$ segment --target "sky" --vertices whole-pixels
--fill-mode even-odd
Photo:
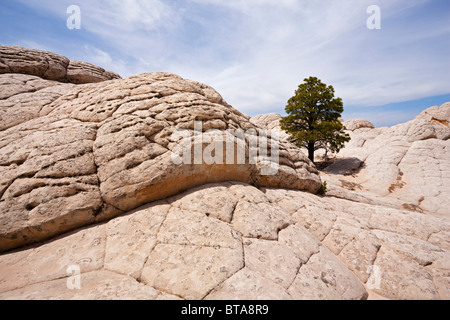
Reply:
[[[89,62],[118,73],[123,77],[148,72],[165,71],[208,84],[217,90],[230,105],[251,116],[272,112],[283,114],[287,101],[306,77],[315,76],[335,88],[336,95],[344,101],[344,119],[368,119],[378,126],[390,126],[411,120],[426,108],[450,101],[450,1],[442,0],[195,0],[0,0],[0,45],[15,45],[59,53],[69,58]],[[80,29],[68,29],[67,21],[72,15],[67,10],[73,4],[80,8]],[[380,29],[368,29],[367,20],[372,21],[374,11],[367,11],[373,4],[380,8]]]

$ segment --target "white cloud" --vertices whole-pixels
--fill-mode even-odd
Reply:
[[[215,86],[229,102],[245,112],[252,114],[266,112],[276,109],[280,112],[298,84],[307,76],[316,75],[326,82],[335,86],[338,95],[344,98],[346,105],[372,106],[448,93],[448,74],[438,71],[445,66],[445,56],[435,60],[430,56],[437,55],[426,48],[416,48],[422,39],[429,39],[433,34],[440,35],[448,34],[448,28],[427,30],[414,26],[414,22],[394,30],[382,30],[378,35],[365,27],[367,18],[366,9],[373,1],[286,1],[282,3],[270,1],[228,1],[224,2],[200,0],[194,2],[208,3],[232,9],[245,15],[245,20],[242,24],[243,30],[234,36],[239,39],[245,39],[250,45],[243,45],[248,52],[230,65],[207,66],[206,70],[191,70],[187,71],[206,82]],[[384,19],[395,19],[397,15],[413,6],[411,2],[401,1],[394,2],[380,1]],[[413,5],[418,5],[427,1],[416,1]],[[236,50],[242,49],[242,45],[236,44]],[[184,66],[179,66],[179,70],[184,70]],[[411,45],[416,50],[411,52]]]
[[[10,44],[11,45],[16,45],[21,46],[27,48],[31,48],[44,51],[48,51],[52,52],[52,48],[43,44],[35,41],[34,40],[24,39],[25,40],[21,40],[16,43]]]
[[[449,47],[439,42],[449,38],[450,29],[448,25],[426,16],[417,24],[404,18],[417,6],[427,4],[430,0],[409,1],[371,0],[338,1],[332,0],[311,1],[287,0],[227,0],[146,1],[134,0],[106,0],[96,1],[78,0],[82,13],[82,27],[98,37],[99,43],[88,43],[83,48],[83,54],[103,66],[126,76],[141,72],[168,71],[209,84],[216,88],[228,102],[245,113],[254,114],[272,111],[282,112],[287,100],[304,78],[313,75],[334,86],[338,96],[343,97],[345,105],[372,106],[448,93]],[[21,0],[27,4],[51,12],[62,19],[66,18],[65,7],[72,5],[72,0],[59,1],[57,7],[52,0]],[[366,29],[367,6],[378,3],[382,11],[382,30],[373,31]],[[111,51],[104,49],[100,43],[107,44]]]
[[[369,110],[365,112],[349,113],[344,116],[344,120],[355,119],[370,119],[370,122],[374,124],[376,128],[383,127],[389,127],[393,126],[397,124],[404,123],[412,120],[421,112],[416,110],[396,110],[392,111],[380,110],[378,108],[374,108],[374,110]]]
[[[82,21],[83,27],[94,33],[98,33],[101,35],[112,35],[113,31],[122,30],[122,32],[129,32],[139,30],[153,30],[164,25],[170,25],[171,7],[161,0],[99,0],[95,1],[81,0],[76,1],[70,0],[61,0],[57,1],[51,0],[17,0],[25,4],[39,9],[48,11],[62,18],[67,18],[66,8],[75,4],[80,7],[82,15]]]
[[[91,45],[84,45],[84,53],[91,57],[91,60],[93,64],[104,65],[110,65],[114,63],[113,60],[110,55],[106,52]]]

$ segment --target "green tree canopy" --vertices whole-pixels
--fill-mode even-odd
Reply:
[[[309,159],[314,162],[314,155],[315,151],[322,148],[332,152],[337,152],[344,147],[344,144],[350,140],[350,136],[344,132],[344,127],[340,120],[341,114],[344,110],[342,99],[334,96],[335,91],[333,86],[328,86],[315,77],[310,77],[300,84],[294,96],[289,100],[285,110],[288,116],[283,118],[280,123],[283,130],[290,134],[292,142],[299,147],[304,147],[308,149]]]

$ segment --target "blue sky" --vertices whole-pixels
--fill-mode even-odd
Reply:
[[[122,0],[0,0],[0,43],[4,45],[18,45],[56,52],[73,59],[91,62],[118,73],[124,77],[144,72],[167,71],[214,86],[228,102],[239,110],[250,115],[272,112],[284,113],[285,104],[305,77],[314,76],[335,87],[336,95],[343,98],[345,109],[344,118],[365,118],[380,126],[388,126],[410,120],[427,107],[450,101],[450,1],[446,0],[307,0]],[[70,5],[78,5],[81,9],[81,30],[69,30],[65,24],[70,15],[65,12]],[[371,4],[381,7],[381,30],[369,30],[365,24],[369,16],[367,9]]]

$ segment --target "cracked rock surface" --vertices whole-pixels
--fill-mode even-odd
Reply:
[[[450,199],[448,195],[450,194],[450,135],[450,102],[438,107],[433,107],[424,111],[412,121],[389,128],[371,128],[367,125],[360,126],[356,125],[350,127],[354,130],[348,131],[353,140],[339,153],[338,157],[344,159],[355,158],[362,162],[359,170],[352,172],[348,175],[343,175],[338,172],[321,175],[323,179],[329,181],[334,193],[338,196],[345,197],[352,197],[350,191],[356,191],[367,198],[375,199],[376,202],[407,210],[449,216]],[[371,192],[372,196],[366,194]]]
[[[120,76],[112,72],[91,64],[74,60],[70,60],[63,56],[50,52],[25,48],[18,46],[0,46],[0,74],[11,73],[31,75],[39,77],[43,79],[64,82],[79,84],[101,82],[106,80],[119,79]]]
[[[352,140],[337,154],[334,163],[326,167],[321,173],[321,178],[328,183],[328,195],[359,202],[387,206],[400,209],[427,213],[435,215],[450,215],[450,161],[450,103],[446,103],[439,107],[435,106],[425,110],[413,120],[390,128],[375,128],[373,124],[366,120],[351,120],[343,122]],[[264,128],[274,128],[281,131],[279,124],[281,116],[276,114],[268,114],[254,117],[250,120],[257,125]],[[320,151],[316,160],[320,161]]]
[[[403,207],[391,199],[361,190],[356,182],[345,180],[353,191],[330,184],[330,196],[321,197],[314,195],[322,184],[318,172],[300,150],[280,138],[280,168],[274,176],[261,175],[265,162],[230,165],[225,163],[177,164],[172,160],[178,144],[172,133],[181,131],[188,136],[187,143],[202,151],[210,151],[208,143],[226,144],[231,140],[235,149],[245,146],[249,153],[252,134],[239,136],[238,131],[253,131],[265,125],[277,130],[278,115],[260,116],[260,124],[228,105],[216,91],[208,86],[167,73],[144,74],[124,79],[82,84],[60,80],[70,63],[54,54],[38,60],[34,51],[23,52],[5,62],[4,52],[17,50],[0,47],[0,85],[0,299],[131,299],[164,300],[188,299],[201,300],[228,299],[247,300],[270,299],[335,299],[358,300],[376,297],[391,299],[450,299],[450,217],[436,209],[437,203],[425,196],[420,210]],[[424,142],[445,144],[446,129],[434,126],[444,126],[448,114],[445,108],[431,108],[419,117],[419,123],[432,123],[436,138],[421,140],[416,137],[431,137],[428,129],[401,128],[408,154],[394,153],[387,158],[400,160],[402,179],[395,178],[395,190],[418,185],[420,180],[429,186],[428,176],[440,179],[441,201],[446,193],[445,145],[440,149]],[[216,129],[205,135],[206,142],[194,140],[194,120],[203,122],[203,131]],[[375,140],[377,135],[366,123],[356,120],[353,127]],[[431,152],[437,156],[431,167],[417,161]],[[425,168],[415,183],[411,172],[416,168]],[[36,61],[21,69],[11,68],[25,61]],[[219,152],[209,153],[217,159],[227,157]],[[433,175],[434,168],[443,172]]]
[[[65,60],[56,55],[19,48],[2,47],[0,57],[6,66],[0,75],[1,92],[0,109],[2,113],[0,120],[0,252],[47,239],[53,236],[113,217],[153,201],[163,199],[202,184],[225,181],[240,181],[258,186],[291,188],[315,193],[320,189],[321,181],[316,168],[292,145],[282,140],[277,151],[273,150],[271,141],[267,143],[267,155],[278,152],[281,165],[273,175],[262,175],[263,170],[267,170],[277,163],[268,158],[251,156],[256,149],[252,143],[258,132],[247,116],[228,105],[214,89],[203,84],[168,73],[144,74],[127,78],[80,85],[44,80],[36,75],[44,77],[41,71]],[[262,208],[260,204],[252,204],[251,208],[239,207],[235,223],[243,228],[242,221],[254,221],[254,215],[262,210],[269,225],[263,225],[258,233],[274,235],[284,222],[269,208]],[[212,211],[226,221],[234,204]],[[199,149],[201,158],[192,160],[189,152],[195,154]],[[196,121],[201,123],[200,131],[194,131]],[[34,75],[27,75],[7,72],[28,72]],[[48,66],[40,68],[43,62],[48,62]],[[242,150],[243,161],[237,153]]]
[[[390,299],[447,299],[450,293],[449,280],[450,243],[444,235],[450,232],[449,219],[329,197],[318,197],[305,192],[275,188],[261,189],[242,183],[227,182],[202,186],[165,200],[146,205],[109,221],[79,230],[45,243],[0,256],[0,299],[45,299],[50,298],[79,299],[176,299],[365,299],[372,293]],[[277,226],[273,232],[261,233],[259,227],[262,223],[256,215],[236,225],[234,221],[239,212],[239,206],[263,204],[284,218],[282,228]],[[81,290],[69,290],[66,285],[72,275],[66,271],[73,265],[81,266]],[[211,208],[212,201],[217,209],[226,207],[229,202],[237,204],[224,219]],[[192,207],[192,199],[198,199],[197,206]]]

